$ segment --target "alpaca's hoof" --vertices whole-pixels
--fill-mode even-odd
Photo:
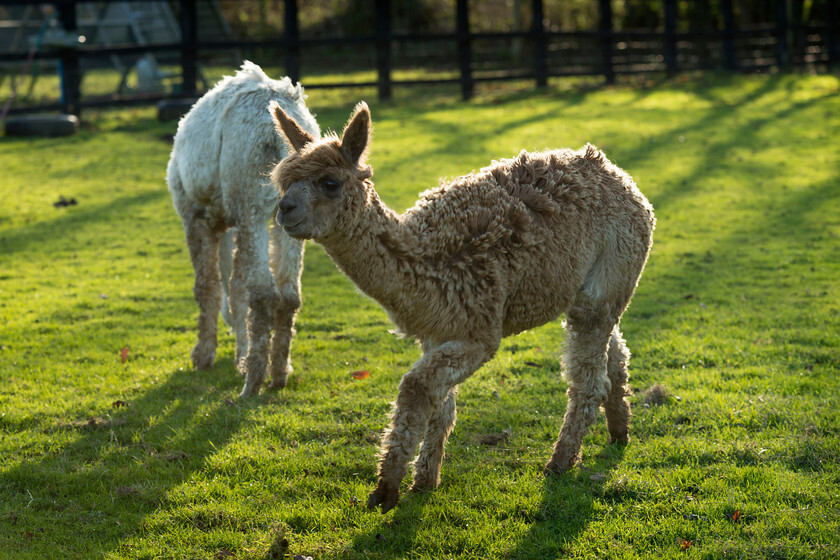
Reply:
[[[272,390],[283,389],[286,385],[286,377],[284,376],[281,378],[273,378],[267,386],[267,389]]]
[[[551,460],[544,466],[543,474],[547,476],[554,474],[562,474],[572,469],[579,460],[579,454],[565,454],[555,453]]]
[[[243,388],[239,395],[240,398],[247,398],[251,396],[258,395],[260,390],[257,388],[251,387],[246,384]]]
[[[191,353],[191,360],[195,369],[202,370],[208,370],[212,369],[215,357],[215,353],[205,354],[207,353],[202,353],[198,347],[195,347]]]
[[[558,465],[552,461],[547,463],[543,470],[543,475],[547,477],[554,475],[561,474],[570,470],[570,467],[562,467]]]
[[[376,488],[369,496],[368,503],[368,508],[371,509],[380,506],[382,514],[386,513],[395,507],[399,500],[399,490],[398,485],[392,485],[381,479]]]
[[[413,481],[407,492],[414,493],[419,493],[436,489],[439,485],[440,482],[439,477],[425,473],[423,470],[415,470]],[[414,469],[417,469],[416,464]]]
[[[629,437],[627,432],[620,434],[611,434],[610,440],[610,444],[621,446],[626,446],[629,442]]]
[[[415,482],[408,488],[407,492],[415,494],[420,493],[428,492],[433,490],[437,487],[431,485],[423,484],[419,484]]]
[[[276,370],[271,370],[271,379],[268,385],[268,389],[281,389],[286,386],[288,377],[292,370],[293,369],[289,366]]]
[[[246,376],[246,381],[240,394],[240,398],[245,398],[249,397],[253,395],[258,395],[260,391],[263,381],[262,379],[252,378]]]

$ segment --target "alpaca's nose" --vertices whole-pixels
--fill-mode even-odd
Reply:
[[[280,200],[279,207],[278,219],[284,214],[288,213],[292,211],[296,208],[297,204],[292,200],[288,197],[284,197]]]

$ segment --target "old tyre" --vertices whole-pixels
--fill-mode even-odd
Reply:
[[[62,114],[58,115],[32,115],[12,116],[7,118],[5,125],[5,134],[9,136],[23,136],[56,137],[72,135],[78,131],[79,125],[78,119],[75,115]]]

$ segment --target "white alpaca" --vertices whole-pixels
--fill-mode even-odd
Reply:
[[[630,413],[627,365],[630,357],[617,323],[629,303],[647,259],[655,221],[652,208],[630,177],[593,147],[520,154],[424,193],[415,206],[400,216],[382,204],[370,180],[372,169],[363,162],[370,135],[370,116],[366,104],[358,105],[340,139],[332,134],[318,142],[277,105],[272,107],[279,133],[287,138],[293,151],[271,174],[282,193],[277,219],[292,237],[315,239],[360,289],[379,302],[403,333],[420,339],[424,355],[402,379],[388,430],[384,433],[376,488],[369,498],[369,507],[394,508],[399,498],[399,485],[420,442],[411,491],[437,487],[445,444],[454,426],[456,387],[496,353],[502,338],[543,324],[565,313],[568,338],[565,375],[569,383],[567,412],[546,472],[567,471],[579,460],[582,440],[603,405],[612,442],[627,443]]]
[[[268,177],[271,167],[287,155],[287,146],[277,137],[268,107],[272,102],[281,106],[314,137],[320,137],[319,127],[306,106],[303,90],[288,79],[272,80],[257,65],[246,61],[235,76],[226,76],[197,102],[179,123],[167,171],[167,180],[175,208],[182,220],[195,274],[194,294],[199,306],[198,341],[191,353],[192,363],[199,369],[211,369],[215,358],[219,311],[234,330],[236,337],[236,363],[246,380],[240,396],[258,393],[265,379],[271,342],[271,387],[284,387],[291,368],[289,354],[296,312],[300,306],[300,280],[304,243],[288,236],[280,228],[266,225],[276,210],[279,196]],[[273,327],[273,340],[268,340]]]

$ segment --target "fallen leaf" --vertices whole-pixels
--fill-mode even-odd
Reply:
[[[128,406],[128,403],[124,401],[120,400],[117,400],[112,403],[112,407],[115,408],[119,408]]]
[[[657,383],[644,392],[644,404],[651,406],[657,406],[666,404],[670,396],[668,389]]]
[[[139,492],[138,490],[132,487],[128,486],[120,486],[116,491],[117,496],[120,498],[126,498],[138,494]]]
[[[66,199],[64,196],[60,196],[58,201],[53,203],[53,206],[56,208],[71,206],[78,204],[75,198]]]
[[[680,545],[681,550],[686,550],[692,546],[694,542],[687,540],[683,539],[681,542],[681,547]]]
[[[352,377],[355,379],[359,380],[369,378],[371,374],[369,370],[360,370],[352,372]]]
[[[98,417],[94,417],[86,421],[81,421],[77,423],[77,427],[84,429],[99,429],[104,427],[108,424],[107,420]]]
[[[189,459],[189,455],[182,451],[178,451],[167,455],[165,458],[166,461],[171,462],[185,460]]]
[[[127,360],[129,352],[129,348],[126,346],[121,349],[120,354],[121,360],[124,364]]]
[[[488,434],[481,436],[479,441],[482,445],[493,446],[497,445],[508,440],[511,433],[509,429],[505,429],[500,433]]]
[[[736,511],[732,514],[731,519],[733,523],[737,523],[740,521],[741,515],[741,514],[740,510],[734,510]]]

